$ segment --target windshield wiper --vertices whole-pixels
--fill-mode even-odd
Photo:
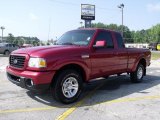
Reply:
[[[68,42],[64,43],[61,44],[63,45],[75,45],[75,44]]]
[[[64,43],[56,43],[56,45],[73,45],[80,46],[80,45],[68,42]]]

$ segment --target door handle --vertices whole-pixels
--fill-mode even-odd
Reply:
[[[81,55],[82,60],[83,59],[85,59],[89,58],[89,55],[88,54],[84,55]]]

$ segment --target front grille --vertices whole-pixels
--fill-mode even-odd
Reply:
[[[10,60],[9,61],[11,66],[18,68],[23,68],[25,63],[25,56],[24,56],[10,55]]]

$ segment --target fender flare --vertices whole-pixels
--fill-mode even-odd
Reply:
[[[145,57],[143,56],[145,55],[142,55],[137,58],[139,59],[136,59],[135,63],[134,61],[134,66],[132,68],[132,72],[134,72],[136,70],[137,66],[142,59],[144,59],[146,61]],[[146,67],[145,65],[144,67]]]

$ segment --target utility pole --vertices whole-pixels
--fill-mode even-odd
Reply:
[[[3,41],[3,30],[6,28],[2,26],[1,25],[2,35],[2,43]]]
[[[83,22],[82,21],[80,23],[82,29],[82,27]]]
[[[123,3],[119,5],[118,4],[118,8],[120,8],[122,12],[122,28],[121,33],[122,31],[122,38],[123,36],[123,27],[124,29],[123,22],[123,12],[124,4]]]

